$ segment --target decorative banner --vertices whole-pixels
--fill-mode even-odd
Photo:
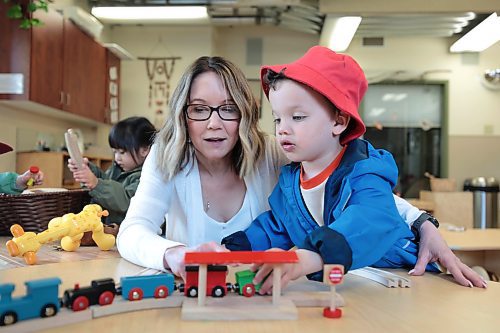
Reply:
[[[156,128],[160,128],[163,124],[169,101],[170,95],[170,80],[174,69],[175,61],[181,59],[181,57],[140,57],[137,59],[146,61],[146,69],[149,82],[149,94],[148,107],[154,109],[155,117],[154,124]]]

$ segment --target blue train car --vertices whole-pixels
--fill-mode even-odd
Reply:
[[[56,315],[60,308],[60,304],[58,296],[61,280],[58,278],[44,278],[25,282],[26,288],[26,295],[18,298],[12,298],[12,293],[15,288],[15,284],[9,283],[0,285],[0,326],[10,325],[18,321],[39,317],[50,317]]]
[[[167,273],[162,274],[143,276],[134,276],[122,277],[120,281],[122,291],[122,297],[131,301],[140,300],[143,298],[164,298],[170,295],[174,292],[174,275]]]

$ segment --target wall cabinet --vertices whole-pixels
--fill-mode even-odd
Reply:
[[[81,184],[75,183],[72,174],[67,167],[67,162],[69,158],[68,154],[64,152],[19,152],[17,154],[16,173],[23,173],[31,167],[29,166],[38,166],[44,173],[44,184],[38,187],[51,188],[79,188]],[[97,156],[85,156],[93,163],[103,170],[107,169],[111,166],[113,161],[111,157]]]
[[[9,19],[3,14],[0,19],[0,73],[22,73],[24,77],[24,94],[0,94],[0,99],[31,101],[101,122],[109,122],[109,108],[106,101],[107,86],[108,52],[104,47],[94,40],[69,20],[64,18],[58,12],[49,9],[48,13],[40,11],[35,12],[35,16],[43,22],[42,26],[26,30],[20,29],[18,21]],[[7,5],[0,1],[0,14],[5,12]]]

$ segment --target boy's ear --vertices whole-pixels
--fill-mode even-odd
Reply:
[[[347,128],[350,120],[350,116],[347,115],[342,113],[339,113],[336,118],[332,131],[333,136],[338,136],[342,134]]]

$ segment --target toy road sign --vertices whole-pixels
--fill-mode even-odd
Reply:
[[[324,283],[330,284],[337,284],[341,283],[344,275],[344,267],[341,265],[324,265],[324,274],[323,279]]]

